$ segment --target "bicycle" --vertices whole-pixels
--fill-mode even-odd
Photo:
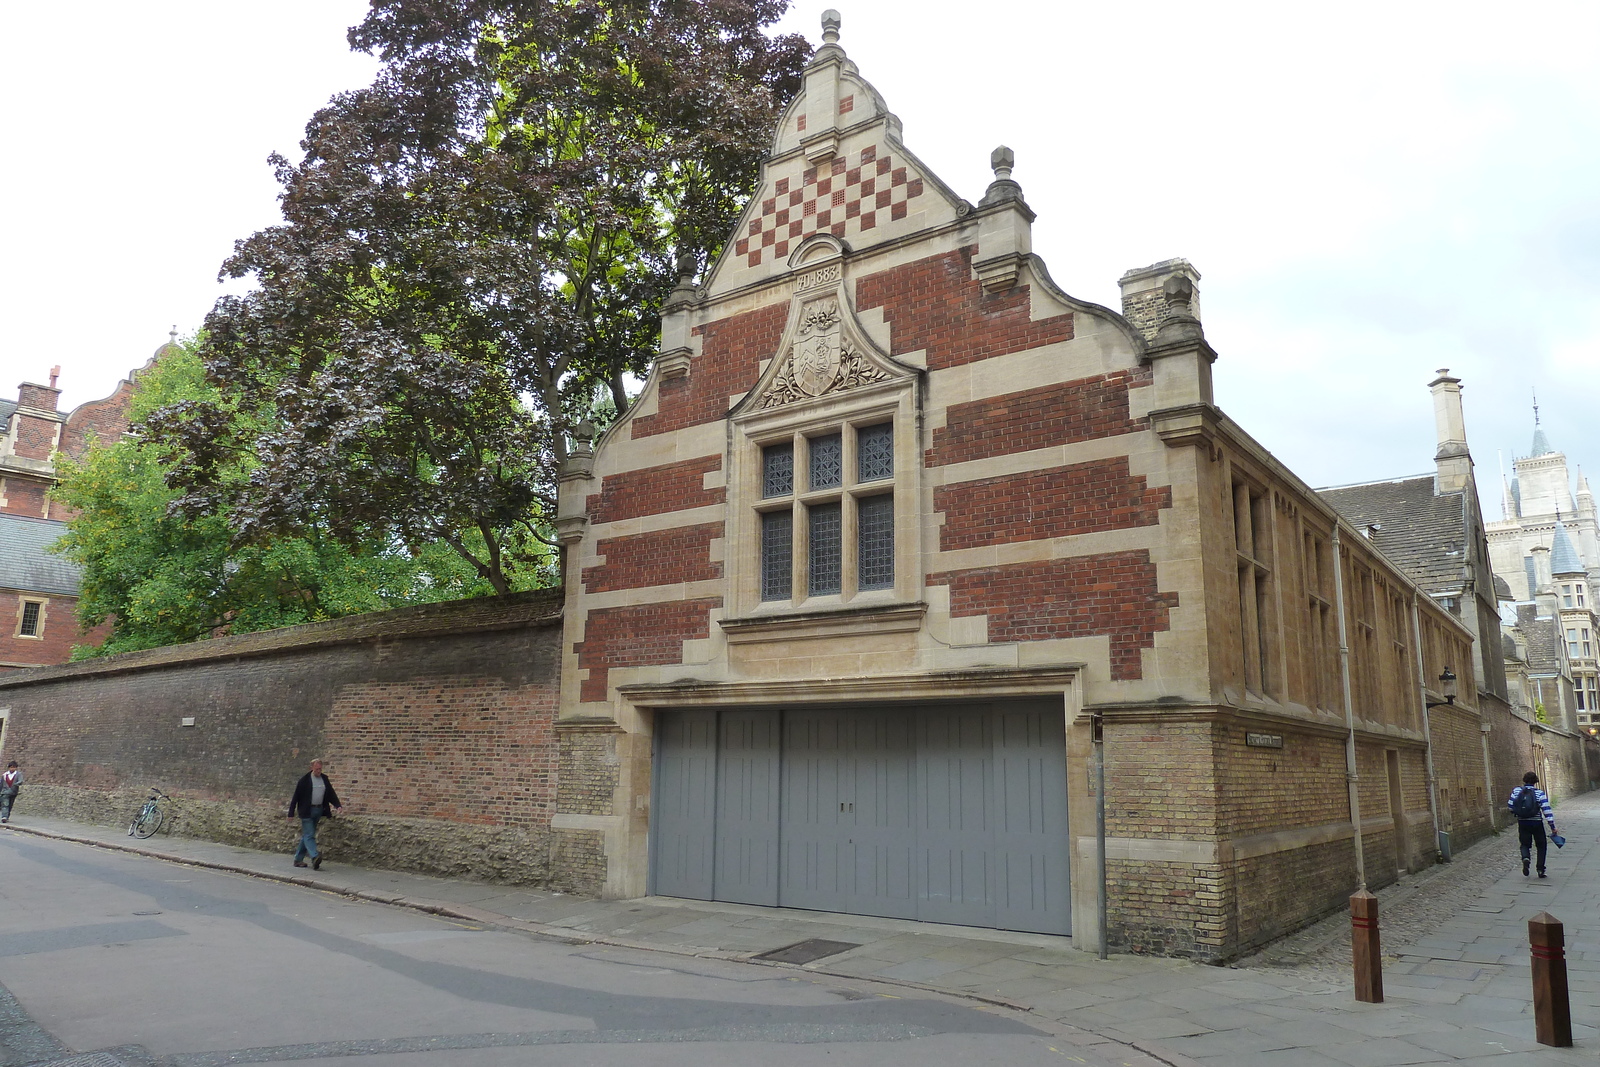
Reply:
[[[172,798],[155,787],[151,787],[151,794],[133,820],[128,831],[129,835],[142,839],[149,838],[161,828],[167,813],[166,805],[173,803]]]

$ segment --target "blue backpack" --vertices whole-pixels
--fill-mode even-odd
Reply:
[[[1522,786],[1512,798],[1510,807],[1514,816],[1520,820],[1527,820],[1536,821],[1542,819],[1542,812],[1540,804],[1533,786]]]

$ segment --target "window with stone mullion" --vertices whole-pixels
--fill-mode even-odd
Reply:
[[[887,423],[863,428],[844,427],[837,431],[803,435],[761,448],[760,583],[762,601],[780,601],[803,597],[847,596],[859,591],[892,588],[894,571],[894,532],[893,493],[870,483],[892,479],[893,425]]]

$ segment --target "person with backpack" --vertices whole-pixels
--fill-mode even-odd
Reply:
[[[8,763],[6,771],[0,777],[0,823],[8,822],[14,802],[19,793],[22,780],[22,775],[17,762],[13,760]]]
[[[1513,789],[1507,804],[1518,821],[1518,832],[1523,876],[1530,874],[1530,851],[1532,845],[1537,845],[1537,874],[1540,879],[1546,878],[1547,837],[1544,824],[1548,822],[1551,836],[1558,832],[1546,792],[1537,788],[1538,776],[1530,770],[1523,777],[1524,784]]]

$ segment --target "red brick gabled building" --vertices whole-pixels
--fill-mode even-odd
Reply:
[[[74,645],[103,639],[105,635],[80,633],[75,616],[78,586],[78,568],[48,550],[62,536],[69,513],[49,495],[56,482],[56,454],[81,457],[93,441],[116,442],[127,431],[129,405],[137,370],[121,381],[108,397],[81,405],[66,414],[58,410],[60,367],[51,369],[48,385],[22,382],[16,401],[0,400],[0,670],[66,662]],[[144,366],[148,368],[167,349],[164,344]]]
[[[1489,831],[1469,632],[1216,407],[1193,267],[1177,259],[1125,274],[1121,313],[1062,293],[1030,246],[1032,218],[1004,147],[993,153],[994,180],[975,204],[940,182],[902,142],[900,123],[839,47],[832,11],[801,91],[781,118],[757,193],[705,279],[685,278],[664,309],[660,356],[635,407],[563,469],[558,529],[568,549],[561,715],[563,781],[553,825],[568,856],[590,856],[608,895],[662,894],[1068,934],[1094,947],[1096,892],[1107,886],[1111,942],[1142,950],[1224,959],[1338,908],[1357,884],[1380,885],[1436,856],[1429,768],[1456,783],[1456,844]],[[1462,679],[1451,730],[1428,731],[1424,706],[1447,665]],[[1108,822],[1098,838],[1090,770],[1094,721],[1103,722]]]

